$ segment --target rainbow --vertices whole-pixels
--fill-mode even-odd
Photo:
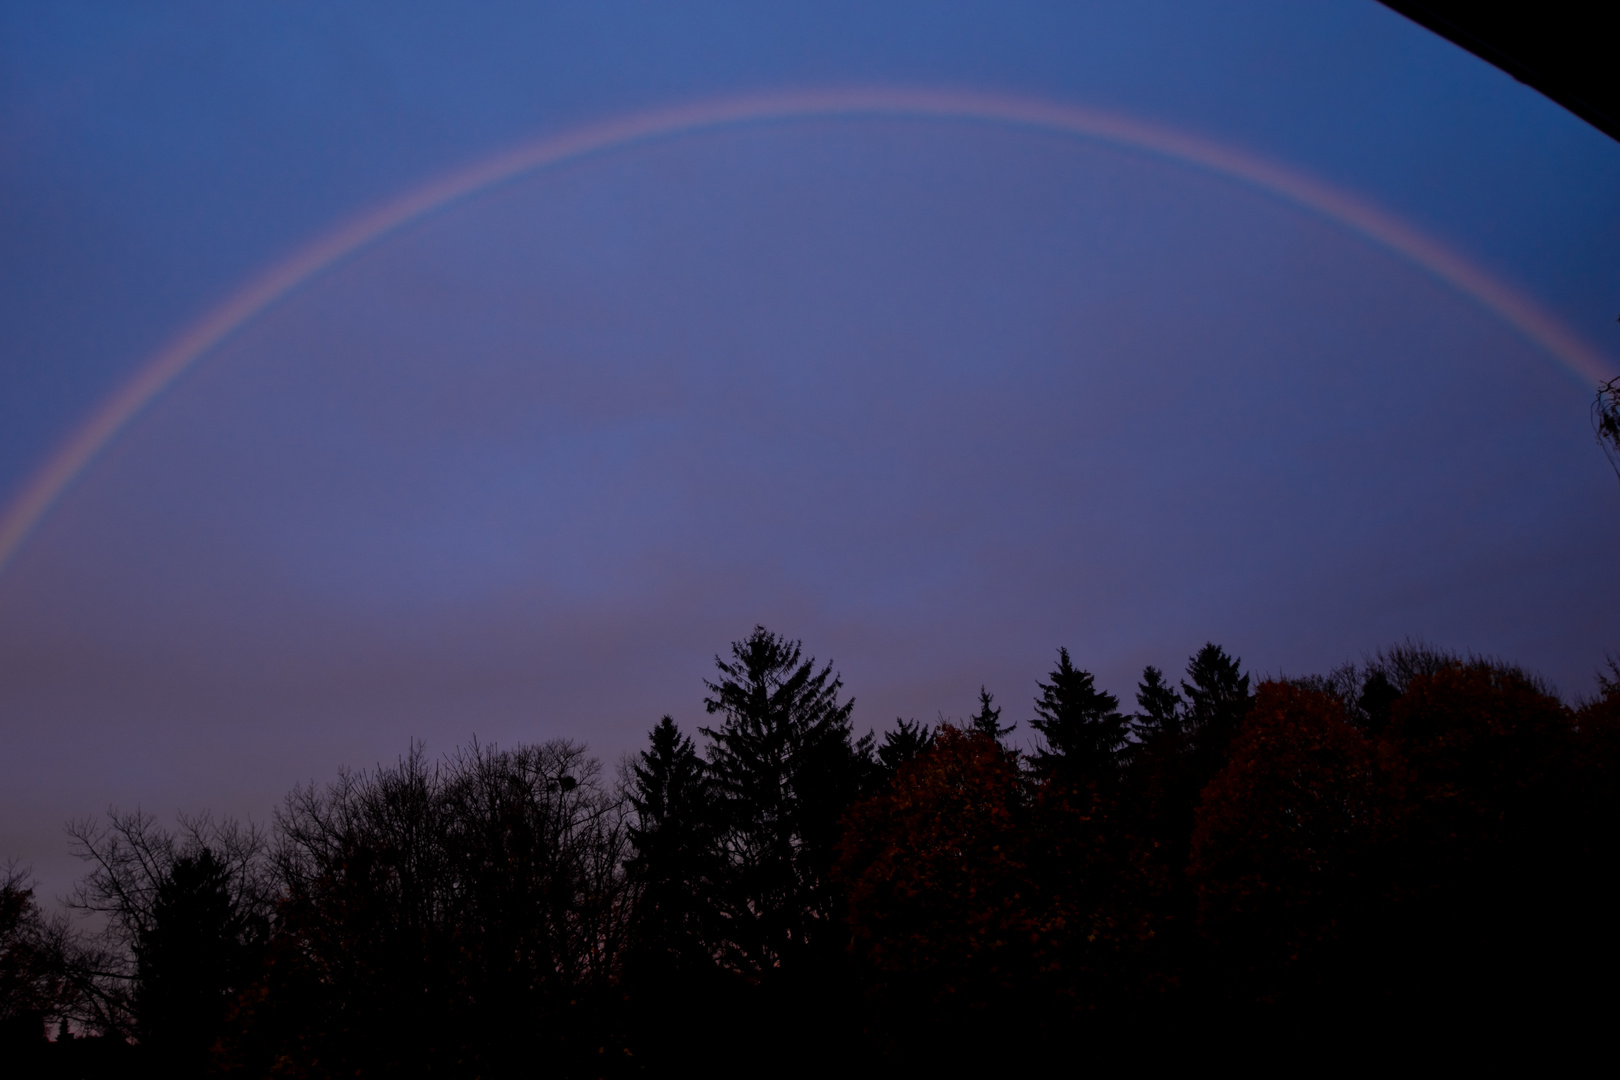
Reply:
[[[97,407],[27,482],[0,515],[0,572],[70,484],[133,417],[212,348],[297,287],[340,260],[434,210],[527,172],[645,141],[733,125],[823,117],[885,116],[989,123],[1096,140],[1192,165],[1257,187],[1333,221],[1421,267],[1485,307],[1590,386],[1619,374],[1611,361],[1582,340],[1536,302],[1399,218],[1345,191],[1242,150],[1121,114],[1068,104],[975,91],[866,87],[785,92],[718,99],[633,114],[527,143],[441,177],[350,219],[264,271],[184,330]]]

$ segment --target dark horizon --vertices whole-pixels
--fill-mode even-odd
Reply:
[[[1527,1053],[1544,1060],[1595,1051],[1614,996],[1601,977],[1620,953],[1611,918],[1620,737],[1620,659],[1611,659],[1595,696],[1573,710],[1520,668],[1406,642],[1329,673],[1257,682],[1236,657],[1209,641],[1178,672],[1146,667],[1130,701],[1109,693],[1061,647],[1028,715],[982,689],[974,715],[930,724],[901,720],[880,738],[857,735],[840,672],[759,625],[714,660],[696,740],[664,716],[615,772],[568,739],[502,748],[476,743],[435,759],[414,743],[395,763],[292,789],[267,830],[208,814],[175,822],[117,809],[69,827],[84,870],[69,907],[107,929],[93,936],[52,911],[14,868],[0,882],[0,1050],[43,1075],[518,1075],[638,1075],[684,1067],[753,1075],[764,1065],[856,1071],[1064,1060],[1097,1066],[1294,1060],[1332,1048],[1339,1059],[1439,1053],[1459,1062]]]

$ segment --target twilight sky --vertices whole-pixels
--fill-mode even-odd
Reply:
[[[695,730],[711,657],[758,622],[790,634],[843,671],[861,728],[968,713],[983,682],[1020,722],[1060,643],[1128,703],[1143,663],[1177,670],[1205,639],[1223,643],[1260,674],[1318,671],[1408,635],[1519,660],[1574,696],[1620,639],[1620,493],[1586,420],[1593,387],[1489,305],[1334,217],[1189,160],[1024,125],[938,116],[828,115],[710,127],[614,147],[523,174],[432,210],[309,277],[201,356],[99,450],[0,571],[0,855],[31,861],[54,893],[73,879],[61,823],[116,805],[267,816],[289,785],[392,758],[408,745],[575,737],[609,761],[634,748],[663,711]],[[943,90],[1102,110],[1331,184],[1403,222],[1540,308],[1620,374],[1620,146],[1487,65],[1373,3],[849,4],[790,5],[6,4],[0,16],[0,501],[14,502],[82,423],[171,343],[277,261],[381,204],[515,147],[655,109],[850,86]]]

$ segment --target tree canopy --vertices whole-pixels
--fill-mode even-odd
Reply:
[[[715,662],[695,737],[665,714],[614,776],[575,743],[463,748],[435,761],[415,744],[395,763],[291,791],[269,829],[199,815],[169,831],[140,811],[73,823],[71,834],[88,871],[70,901],[103,927],[94,935],[43,909],[15,865],[0,880],[0,1033],[15,1061],[38,1073],[284,1076],[622,1074],[680,1069],[992,1067],[1060,1053],[1076,1068],[1198,1063],[1241,1031],[1317,1032],[1328,1017],[1366,1041],[1408,1039],[1483,1021],[1509,1033],[1552,1023],[1599,1032],[1613,999],[1592,977],[1620,960],[1620,933],[1610,910],[1620,868],[1620,661],[1610,660],[1592,697],[1569,703],[1513,665],[1407,641],[1321,675],[1254,680],[1224,648],[1209,642],[1189,658],[1178,688],[1155,666],[1143,669],[1131,717],[1064,648],[1035,690],[1033,752],[1008,745],[1001,710],[981,686],[977,712],[962,723],[899,720],[884,734],[858,736],[840,676],[794,641],[758,627]]]

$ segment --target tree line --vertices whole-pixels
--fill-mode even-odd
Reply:
[[[1611,907],[1620,860],[1620,667],[1611,662],[1595,696],[1570,705],[1516,666],[1407,643],[1321,676],[1259,682],[1217,644],[1199,649],[1178,679],[1146,667],[1128,712],[1061,648],[1028,713],[1014,721],[984,688],[973,716],[856,736],[842,679],[792,641],[759,627],[715,663],[696,740],[665,716],[615,774],[569,740],[505,749],[475,744],[435,761],[414,745],[397,763],[292,790],[268,828],[198,816],[170,830],[140,811],[74,822],[68,830],[87,871],[67,903],[102,926],[96,934],[42,906],[15,865],[0,880],[0,1027],[10,1060],[30,1059],[38,1072],[245,1076],[623,1074],[693,1063],[738,1071],[1063,1054],[1074,1064],[1189,1058],[1243,1032],[1435,1036],[1459,1025],[1598,1024],[1614,1003],[1608,975],[1620,953]]]

